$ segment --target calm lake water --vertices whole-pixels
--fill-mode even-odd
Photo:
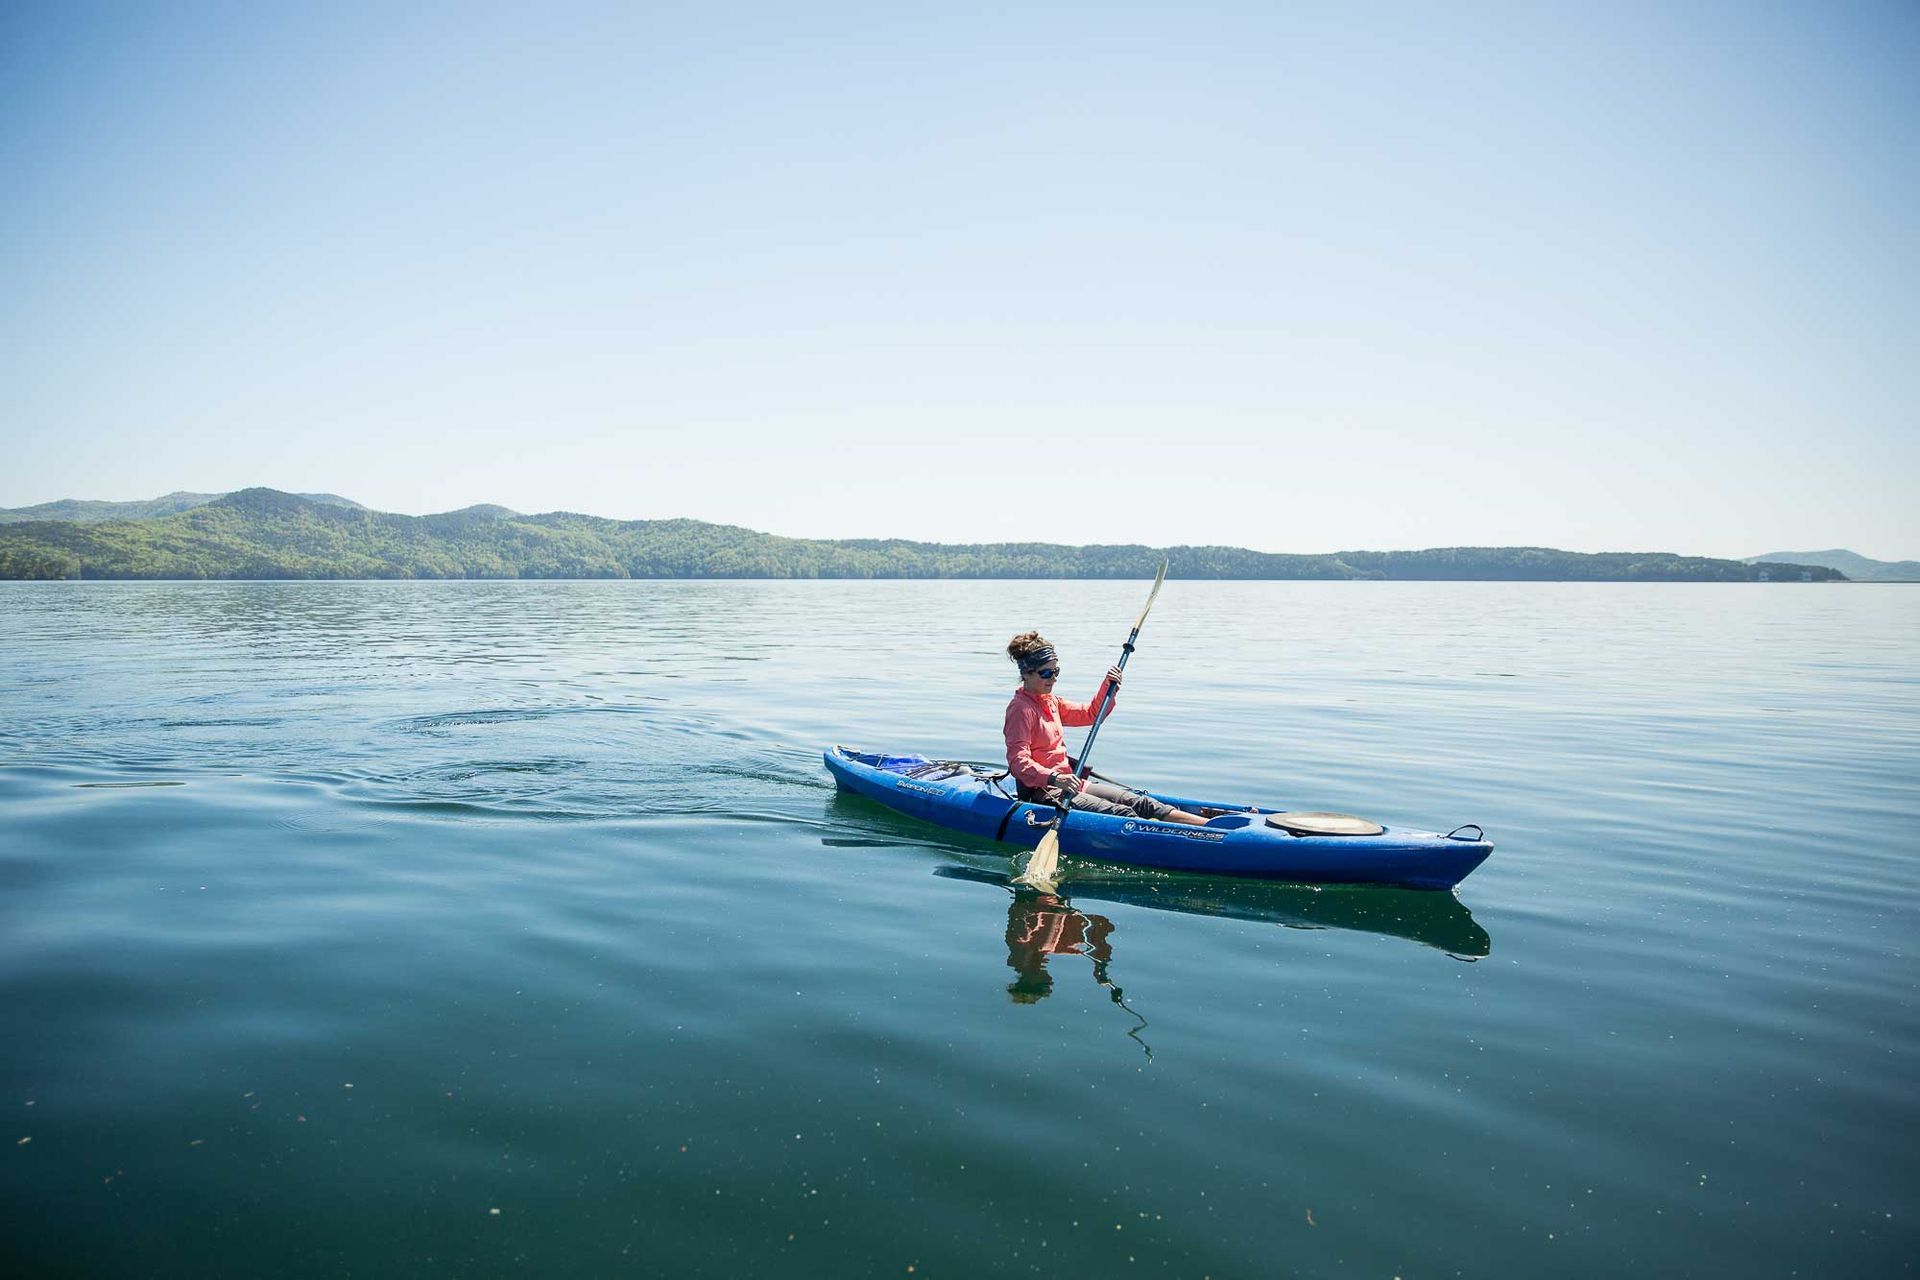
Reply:
[[[1480,821],[1499,847],[1455,895],[1247,884],[1068,866],[1059,899],[1013,896],[995,846],[956,839],[833,791],[818,756],[830,744],[991,759],[1013,675],[1000,646],[1035,625],[1062,648],[1069,696],[1090,693],[1144,598],[1145,583],[636,583],[0,584],[0,1197],[8,1274],[626,1274],[840,1276],[1888,1275],[1915,1269],[1919,1176],[1920,587],[1169,582],[1094,758],[1102,773],[1180,793],[1334,809],[1437,830]]]

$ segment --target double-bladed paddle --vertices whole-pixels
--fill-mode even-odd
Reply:
[[[1015,883],[1051,892],[1057,877],[1059,829],[1069,813],[1066,804],[1058,804],[1055,816]],[[1089,770],[1089,758],[1099,729],[1110,709],[1118,689],[1110,683],[1099,707],[1074,770],[1075,780],[1083,780]],[[1135,643],[1166,576],[1169,562],[1163,561],[1147,600],[1135,621],[1117,665],[1122,672],[1135,648]]]

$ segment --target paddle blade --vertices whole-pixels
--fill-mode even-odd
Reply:
[[[1136,634],[1143,627],[1144,622],[1154,603],[1164,582],[1170,563],[1164,560],[1158,572],[1146,603],[1136,619],[1133,629]]]
[[[1022,873],[1016,878],[1015,883],[1050,892],[1054,889],[1058,872],[1058,836],[1056,828],[1049,828],[1043,835],[1039,844],[1030,856]]]

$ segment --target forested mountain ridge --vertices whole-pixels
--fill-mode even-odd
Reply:
[[[88,521],[145,519],[184,511],[215,501],[226,494],[176,491],[151,500],[121,501],[66,499],[19,508],[0,508],[0,524],[36,521]],[[360,505],[345,498],[325,492],[296,495],[316,502],[351,507]]]
[[[1634,581],[1839,581],[1845,575],[1822,567],[1689,557],[1666,552],[1581,554],[1545,548],[1469,548],[1295,555],[1216,546],[1064,545],[1041,543],[943,544],[890,539],[823,540],[791,538],[687,519],[619,521],[563,511],[528,516],[490,505],[416,518],[256,487],[145,519],[24,521],[0,525],[0,579],[597,578],[1150,578],[1164,555],[1174,577],[1192,579],[1347,579]]]
[[[1901,582],[1920,582],[1920,561],[1911,560],[1893,561],[1876,560],[1845,549],[1820,551],[1775,553],[1751,558],[1750,563],[1764,562],[1818,565],[1838,570],[1852,581]]]

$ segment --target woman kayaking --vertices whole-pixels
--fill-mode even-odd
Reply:
[[[1092,726],[1111,685],[1116,693],[1123,674],[1118,666],[1110,668],[1091,702],[1071,703],[1052,693],[1061,668],[1056,650],[1036,631],[1015,635],[1006,650],[1020,671],[1021,684],[1007,707],[1004,726],[1008,765],[1022,800],[1117,816],[1135,816],[1159,821],[1203,825],[1208,820],[1137,791],[1107,781],[1077,778],[1064,747],[1062,728]]]

